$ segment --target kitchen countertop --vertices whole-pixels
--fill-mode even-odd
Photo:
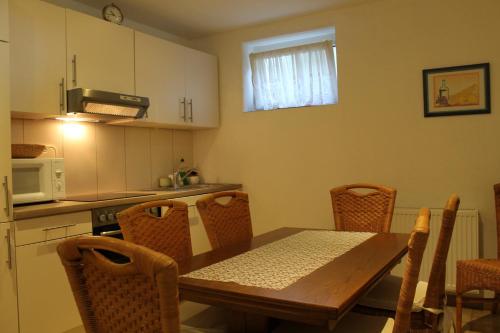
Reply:
[[[187,186],[176,190],[169,190],[131,191],[132,192],[144,192],[144,196],[91,202],[62,201],[14,207],[14,221],[38,217],[54,215],[88,210],[96,208],[138,203],[164,199],[173,199],[177,198],[204,194],[222,191],[238,190],[243,186],[240,184],[202,184],[200,185]],[[153,196],[149,194],[154,193]]]

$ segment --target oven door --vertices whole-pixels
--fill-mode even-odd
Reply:
[[[50,159],[12,159],[13,195],[13,203],[16,204],[31,203],[49,201],[53,200],[52,175],[52,164]]]

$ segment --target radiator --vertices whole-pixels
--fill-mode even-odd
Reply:
[[[446,269],[446,289],[454,292],[456,284],[456,261],[463,259],[472,259],[479,258],[479,214],[477,209],[472,209],[468,210],[458,210],[455,225],[448,255]],[[441,226],[442,215],[443,209],[431,209],[430,232],[426,249],[424,253],[419,279],[422,281],[428,281]],[[398,233],[410,233],[418,215],[419,209],[411,208],[395,208],[391,228],[391,232]],[[402,276],[404,265],[406,261],[406,257],[393,269],[392,274]]]

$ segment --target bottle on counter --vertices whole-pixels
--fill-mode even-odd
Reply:
[[[189,185],[189,181],[187,177],[186,178],[186,174],[188,171],[187,167],[186,167],[184,158],[181,158],[178,169],[179,180],[182,180],[182,183],[179,185]]]

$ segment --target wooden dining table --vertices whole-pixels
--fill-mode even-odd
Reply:
[[[194,256],[189,260],[179,264],[179,290],[181,299],[221,307],[230,311],[230,332],[266,332],[272,318],[299,322],[331,328],[356,304],[358,300],[377,284],[384,275],[388,274],[407,252],[408,234],[386,233],[377,234],[285,288],[280,290],[242,285],[232,282],[226,282],[193,278],[182,276],[186,274],[225,260],[309,229],[293,228],[281,228],[255,237],[250,241],[214,250]]]

